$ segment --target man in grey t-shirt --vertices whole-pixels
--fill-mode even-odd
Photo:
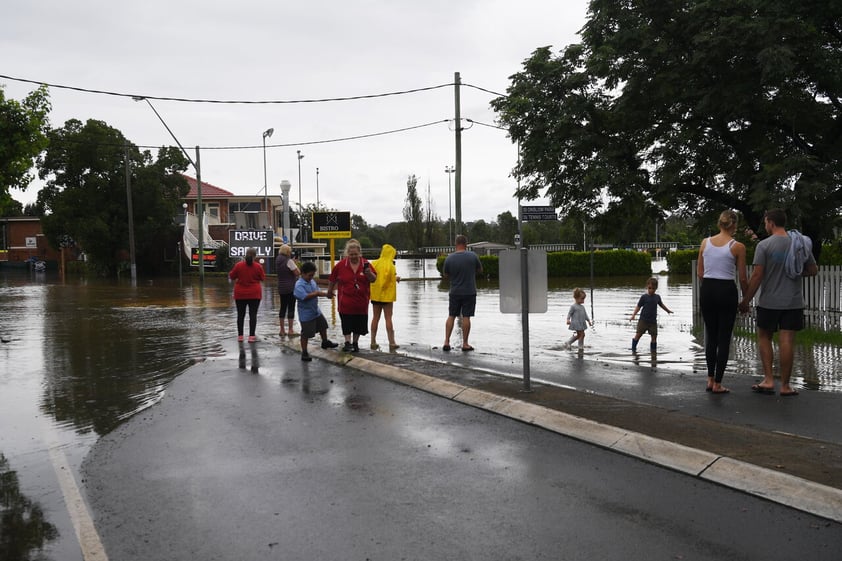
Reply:
[[[482,265],[477,255],[467,249],[467,237],[463,235],[458,235],[455,240],[456,251],[446,258],[443,267],[444,277],[450,279],[449,306],[444,345],[443,343],[442,351],[451,351],[450,340],[456,317],[461,316],[462,338],[462,344],[461,348],[463,352],[475,350],[469,343],[469,336],[471,328],[471,317],[475,314],[476,300],[476,276],[482,272]]]
[[[766,212],[764,220],[766,230],[769,236],[757,245],[753,262],[753,269],[747,291],[739,305],[740,311],[744,313],[748,311],[750,301],[762,285],[762,290],[757,302],[756,319],[759,351],[764,373],[764,380],[752,386],[753,391],[765,394],[775,394],[773,371],[773,350],[772,339],[775,332],[779,330],[779,352],[780,356],[781,396],[793,396],[799,393],[790,386],[790,378],[793,364],[795,333],[803,328],[802,277],[792,278],[787,275],[786,264],[788,254],[791,250],[792,242],[786,230],[786,213],[779,209],[773,209]],[[814,276],[818,270],[814,257],[810,253],[803,267],[802,276]]]

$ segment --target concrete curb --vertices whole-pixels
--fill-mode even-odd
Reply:
[[[717,454],[612,426],[537,405],[517,400],[403,368],[385,364],[358,356],[328,351],[317,350],[310,353],[317,357],[455,401],[530,424],[591,444],[615,451],[657,465],[718,484],[837,522],[842,523],[842,490]],[[298,350],[295,346],[282,341],[283,346]]]

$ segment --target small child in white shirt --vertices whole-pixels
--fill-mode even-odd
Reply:
[[[576,333],[564,344],[564,348],[570,348],[573,343],[578,341],[579,350],[584,347],[585,332],[589,323],[592,328],[594,323],[591,321],[583,304],[587,294],[580,288],[576,288],[573,294],[575,303],[570,308],[568,313],[566,322],[570,329]]]

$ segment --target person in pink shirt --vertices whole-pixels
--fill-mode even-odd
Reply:
[[[248,342],[253,344],[256,340],[255,330],[256,332],[257,314],[262,296],[262,283],[265,279],[265,272],[261,264],[255,261],[256,253],[255,248],[247,248],[244,260],[235,264],[228,276],[234,283],[233,294],[237,309],[237,319],[238,341],[243,342],[244,320],[247,308],[249,313],[249,333]]]
[[[342,351],[355,353],[359,351],[358,341],[360,336],[368,334],[368,312],[370,297],[370,284],[376,280],[377,276],[376,271],[367,260],[362,257],[360,243],[355,239],[350,239],[346,244],[344,253],[345,257],[336,264],[330,274],[327,297],[332,298],[337,290],[337,301],[345,343]]]

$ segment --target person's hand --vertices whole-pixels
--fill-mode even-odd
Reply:
[[[743,314],[745,314],[749,312],[749,305],[746,301],[741,301],[738,306],[739,312]]]

